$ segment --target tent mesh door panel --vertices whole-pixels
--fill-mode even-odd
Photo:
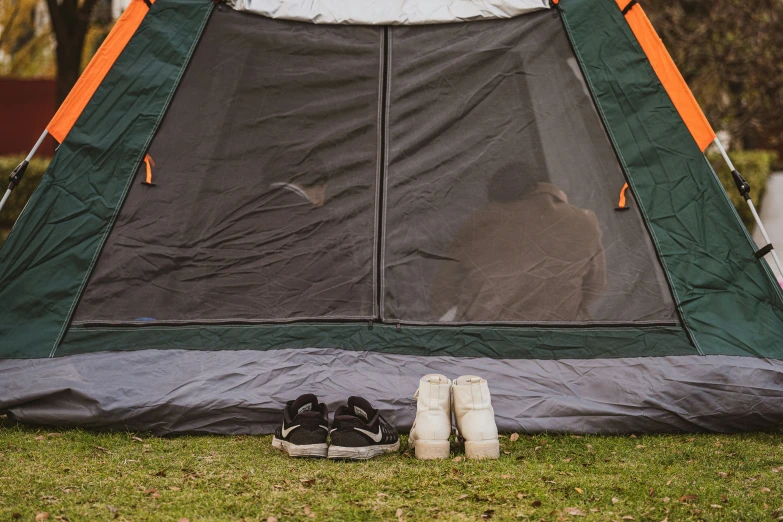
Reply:
[[[376,251],[376,189],[382,28],[334,27],[279,21],[239,13],[220,5],[214,12],[158,132],[147,151],[153,186],[147,185],[147,162],[142,162],[133,185],[74,315],[74,322],[188,321],[192,322],[278,320],[309,318],[370,318],[376,315],[373,261]]]
[[[404,322],[578,324],[609,323],[678,323],[674,301],[641,215],[628,191],[625,211],[616,210],[625,180],[557,13],[543,12],[506,20],[422,27],[393,27],[391,33],[389,136],[383,255],[383,320]]]
[[[349,320],[376,318],[391,322],[429,323],[612,324],[677,324],[675,305],[642,218],[630,192],[624,212],[616,210],[625,179],[590,96],[558,15],[547,11],[505,20],[426,26],[328,26],[273,20],[218,8],[211,19],[175,97],[152,144],[76,310],[74,324],[173,322],[267,322],[310,319]]]

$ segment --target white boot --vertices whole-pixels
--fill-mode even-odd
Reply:
[[[459,434],[465,441],[465,453],[468,458],[483,459],[495,459],[499,457],[499,445],[498,434],[489,392],[487,381],[475,376],[463,376],[454,381],[453,388],[453,409]]]
[[[409,444],[415,451],[416,459],[438,459],[448,458],[450,451],[449,439],[452,427],[451,420],[451,381],[443,375],[431,374],[423,377],[420,381],[418,390],[414,396],[417,400],[417,415],[409,436]]]

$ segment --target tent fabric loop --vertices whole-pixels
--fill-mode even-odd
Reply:
[[[621,211],[624,210],[628,210],[629,208],[627,205],[626,192],[629,186],[627,181],[623,186],[620,192],[618,206],[615,210]]]
[[[143,160],[146,166],[146,177],[144,182],[141,183],[151,186],[156,186],[152,181],[152,169],[155,165],[154,161],[149,154],[146,154]]]

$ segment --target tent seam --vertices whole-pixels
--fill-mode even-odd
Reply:
[[[631,188],[653,241],[660,261],[663,265],[664,271],[674,297],[676,306],[680,313],[684,327],[699,354],[703,356],[705,355],[690,325],[686,314],[681,305],[681,300],[679,296],[665,259],[661,254],[662,250],[653,226],[648,217],[645,206],[641,199],[636,197],[638,193],[632,176],[612,130],[596,92],[590,76],[584,72],[584,62],[573,35],[565,13],[561,9],[561,18],[584,76],[586,82],[589,88],[594,102],[600,114],[607,132],[609,136]],[[652,69],[648,61],[648,67]]]
[[[215,3],[211,3],[200,26],[176,79],[161,111],[143,147],[141,148],[125,186],[123,193],[115,209],[111,219],[105,229],[88,268],[63,322],[61,328],[50,353],[48,358],[53,358],[58,347],[61,343],[79,300],[94,269],[97,259],[105,246],[106,240],[114,225],[127,197],[128,192],[132,184],[141,161],[167,110],[195,50],[207,21],[210,19]]]

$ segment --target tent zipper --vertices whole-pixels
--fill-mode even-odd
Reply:
[[[379,161],[378,192],[378,214],[377,231],[378,235],[375,270],[375,280],[376,284],[375,295],[377,313],[376,317],[379,322],[383,322],[382,308],[383,304],[383,278],[384,274],[383,257],[385,242],[385,201],[386,195],[385,191],[387,170],[387,126],[389,87],[389,26],[384,26],[382,32],[381,76],[380,117]]]

